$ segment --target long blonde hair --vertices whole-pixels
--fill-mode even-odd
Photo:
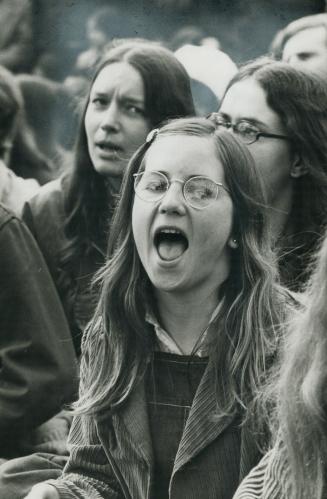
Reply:
[[[277,413],[282,445],[281,452],[289,467],[288,497],[292,499],[323,499],[326,490],[327,436],[327,302],[327,238],[326,236],[317,255],[314,269],[304,296],[304,305],[294,316],[290,323],[280,370],[277,391],[278,402]]]

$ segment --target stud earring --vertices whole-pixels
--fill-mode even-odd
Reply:
[[[239,244],[238,245],[238,240],[235,238],[231,238],[229,241],[229,246],[233,249],[234,249],[238,248]]]

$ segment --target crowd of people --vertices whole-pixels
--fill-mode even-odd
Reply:
[[[268,53],[237,67],[216,40],[195,29],[185,29],[170,45],[147,39],[126,37],[123,17],[113,6],[96,11],[87,22],[88,49],[78,55],[70,75],[58,82],[36,68],[26,73],[0,55],[0,246],[0,499],[323,499],[327,492],[327,434],[326,429],[327,319],[327,12],[297,19],[276,34]],[[114,41],[106,30],[108,22],[117,26]]]

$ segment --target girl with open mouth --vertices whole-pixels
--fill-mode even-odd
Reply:
[[[263,443],[256,419],[255,394],[275,356],[280,330],[289,302],[287,293],[277,282],[277,274],[265,220],[265,201],[259,174],[247,149],[229,132],[217,130],[213,121],[202,118],[173,120],[150,134],[146,142],[134,155],[124,176],[122,194],[114,219],[109,242],[109,258],[99,277],[102,291],[95,315],[84,337],[81,370],[80,398],[75,405],[75,416],[70,438],[70,457],[63,474],[56,480],[34,486],[27,499],[55,499],[68,497],[99,498],[159,499],[163,498],[230,499],[240,480],[260,458],[258,442]]]

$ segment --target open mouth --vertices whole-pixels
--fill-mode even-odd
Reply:
[[[181,230],[174,228],[163,228],[157,230],[154,237],[154,243],[158,253],[161,259],[165,261],[172,261],[178,258],[187,250],[189,245],[188,240],[186,236]]]

